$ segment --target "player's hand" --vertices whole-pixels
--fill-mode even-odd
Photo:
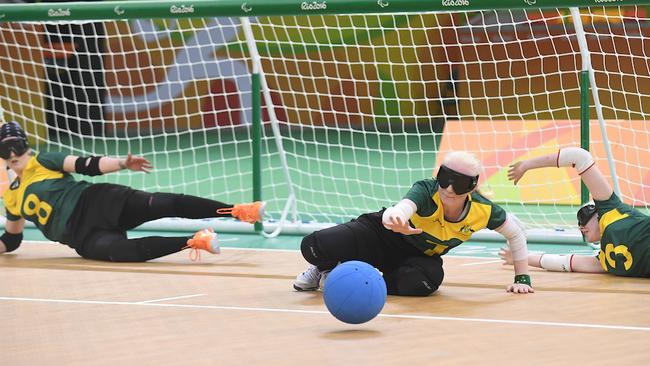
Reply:
[[[499,257],[503,260],[503,265],[513,265],[513,261],[512,254],[510,248],[506,247],[501,247],[498,253]]]
[[[520,283],[514,283],[507,286],[507,292],[518,293],[524,294],[529,293],[535,293],[534,289],[530,286],[526,284]]]
[[[528,169],[526,166],[525,161],[521,161],[514,164],[510,165],[508,172],[508,179],[514,181],[515,186],[518,182],[523,176]]]
[[[390,216],[387,221],[383,221],[383,225],[388,229],[393,231],[399,233],[406,235],[411,235],[418,234],[422,233],[422,229],[417,228],[413,228],[409,225],[408,220],[405,221],[401,218],[397,216]]]
[[[134,171],[142,171],[148,174],[153,168],[152,164],[145,158],[140,156],[133,156],[130,152],[123,164],[128,169]]]

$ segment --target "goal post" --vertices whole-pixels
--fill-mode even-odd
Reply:
[[[154,162],[154,173],[147,175],[120,173],[92,178],[96,181],[119,183],[150,191],[172,191],[236,203],[260,198],[268,202],[264,230],[268,233],[304,233],[392,205],[406,193],[414,181],[429,177],[446,151],[465,150],[475,153],[484,164],[479,186],[484,194],[518,216],[534,241],[582,242],[574,220],[577,208],[588,199],[576,175],[566,168],[532,171],[516,187],[506,179],[508,165],[571,145],[588,147],[625,202],[645,210],[650,203],[650,127],[646,126],[650,107],[650,0],[588,1],[519,0],[336,0],[314,1],[276,0],[198,0],[194,1],[113,1],[81,3],[0,4],[0,103],[6,119],[21,122],[37,149],[60,150],[75,154],[144,155]],[[223,219],[190,221],[173,219],[151,222],[147,227],[162,230],[192,230],[210,225],[219,230],[254,231],[254,226]],[[492,239],[488,233],[477,233],[480,238]]]
[[[15,4],[2,5],[3,21],[23,21],[63,19],[68,20],[117,20],[132,19],[217,17],[294,16],[303,16],[309,14],[331,15],[348,14],[414,13],[514,9],[534,9],[584,7],[647,5],[646,0],[591,0],[587,1],[541,0],[394,0],[324,0],[320,1],[280,0],[196,0],[192,1],[154,0],[126,0],[124,1],[106,1],[98,3],[71,2],[67,3],[39,3],[24,5]]]

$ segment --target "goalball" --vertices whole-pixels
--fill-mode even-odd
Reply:
[[[386,300],[387,292],[386,285],[381,273],[374,267],[367,263],[359,261],[347,261],[334,268],[328,276],[325,282],[323,297],[327,308],[334,317],[343,322],[351,324],[359,324],[364,323],[376,317],[382,310]]]

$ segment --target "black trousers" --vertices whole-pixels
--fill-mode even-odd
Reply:
[[[83,192],[68,223],[71,240],[70,244],[83,258],[117,262],[141,262],[171,254],[179,251],[186,247],[188,236],[174,237],[151,236],[140,238],[128,239],[127,231],[149,221],[166,217],[179,217],[192,219],[225,216],[215,213],[218,208],[228,208],[233,206],[221,202],[188,195],[169,193],[151,193],[132,189],[125,186],[105,183],[92,185]]]
[[[426,296],[436,291],[442,282],[444,275],[442,266],[443,262],[441,256],[428,256],[418,250],[404,239],[403,235],[384,228],[381,222],[383,211],[365,214],[350,222],[315,232],[305,237],[300,247],[304,258],[310,263],[317,266],[321,270],[331,270],[339,263],[352,260],[364,261],[378,268],[382,273],[387,285],[388,294],[408,296]]]

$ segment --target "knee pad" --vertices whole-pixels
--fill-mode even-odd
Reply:
[[[442,263],[428,258],[423,258],[415,257],[409,259],[396,269],[392,275],[392,286],[389,286],[389,294],[405,296],[428,296],[435,292],[439,287],[444,277],[444,273],[442,267]]]
[[[109,260],[113,262],[143,262],[147,260],[144,254],[140,245],[136,243],[132,243],[128,242],[128,239],[123,239],[114,241],[110,243],[109,252]]]
[[[138,247],[134,245],[129,245],[126,235],[121,233],[108,231],[99,231],[86,239],[82,252],[77,251],[85,258],[96,260],[119,262],[138,262],[140,258],[140,251]]]
[[[301,244],[301,252],[305,260],[311,264],[314,264],[319,261],[319,253],[317,252],[316,241],[317,243],[316,237],[316,233],[311,233],[303,238]]]
[[[106,232],[97,238],[95,243],[97,246],[107,248],[108,254],[108,260],[114,262],[142,262],[142,257],[139,245],[134,245],[130,243],[125,235],[118,233],[110,233]]]

